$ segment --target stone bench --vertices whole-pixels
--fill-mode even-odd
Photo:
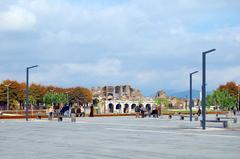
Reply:
[[[233,123],[237,123],[237,117],[217,117],[216,120],[226,119],[230,119],[233,120]]]
[[[206,122],[211,122],[218,123],[222,123],[224,128],[227,128],[228,126],[228,121],[216,120],[206,120]],[[201,121],[201,127],[203,122],[201,119],[200,123]]]

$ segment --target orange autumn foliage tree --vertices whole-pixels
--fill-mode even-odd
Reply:
[[[238,94],[238,84],[237,84],[233,81],[229,82],[228,82],[224,85],[220,85],[218,89],[221,91],[225,91],[225,90],[229,92],[230,95],[236,98],[237,98]]]
[[[44,95],[49,92],[63,93],[68,95],[70,102],[75,103],[81,103],[92,102],[92,94],[90,90],[86,88],[82,87],[66,88],[57,87],[53,86],[46,86],[38,84],[32,83],[29,88],[29,96],[35,100],[37,105],[45,103],[43,101],[43,99]],[[10,109],[23,109],[25,104],[26,97],[25,92],[26,94],[26,84],[22,82],[22,83],[18,82],[14,80],[5,80],[0,83],[0,110],[4,105],[6,109],[7,101],[7,89],[6,85],[9,85],[9,91]],[[19,106],[16,106],[16,102],[17,102]]]

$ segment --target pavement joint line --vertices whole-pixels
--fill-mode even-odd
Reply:
[[[165,131],[149,130],[145,130],[133,129],[129,129],[113,128],[104,128],[108,130],[121,131],[136,132],[156,133],[167,134],[185,135],[193,135],[213,137],[218,137],[233,138],[240,138],[240,136],[224,135],[207,134],[191,133],[187,133],[171,132],[167,131],[163,132]]]
[[[121,126],[125,126],[140,127],[145,127],[160,128],[180,128],[182,127],[172,126],[162,126],[158,125],[160,126],[146,125],[137,125],[127,124],[113,123],[98,123],[88,122],[84,122],[85,125],[85,123],[95,125],[93,124],[98,125],[108,125]],[[84,123],[82,122],[76,122],[79,123]]]

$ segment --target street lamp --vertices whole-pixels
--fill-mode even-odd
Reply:
[[[216,50],[217,49],[213,49],[203,52],[202,53],[202,129],[205,130],[206,128],[206,56],[207,54],[212,52]]]
[[[26,70],[26,121],[28,121],[28,103],[29,105],[28,101],[28,97],[29,93],[28,89],[29,85],[29,70],[33,68],[38,67],[38,65],[33,65],[35,66],[27,67]]]
[[[198,72],[199,71],[195,71],[195,72],[190,73],[190,121],[192,121],[192,109],[193,105],[192,96],[192,75]]]
[[[10,104],[9,99],[9,88],[12,83],[11,83],[7,85],[3,85],[6,87],[7,87],[7,110],[9,110],[9,104],[10,106],[9,102]]]

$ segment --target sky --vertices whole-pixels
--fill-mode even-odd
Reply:
[[[197,90],[201,89],[201,72],[202,52],[213,48],[217,51],[207,55],[207,90],[212,90],[229,81],[240,82],[240,0],[234,0],[133,0],[0,0],[0,81],[7,79],[12,79],[24,82],[26,77],[25,72],[27,66],[40,65],[30,71],[30,81],[41,84],[65,87],[82,86],[90,88],[97,86],[127,84],[139,89],[146,95],[151,95],[162,89],[180,91],[189,89],[189,73],[197,70],[201,71],[193,77],[193,88]]]

